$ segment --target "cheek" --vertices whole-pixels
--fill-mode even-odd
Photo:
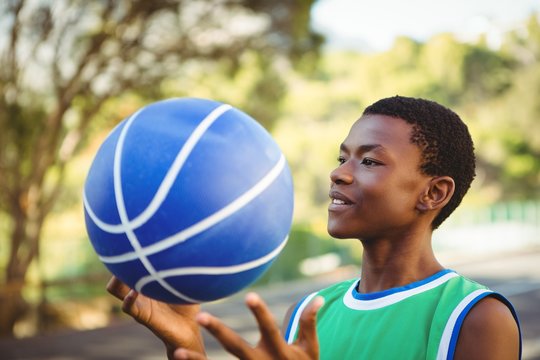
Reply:
[[[367,177],[362,180],[363,204],[364,211],[373,212],[377,211],[391,214],[395,212],[401,212],[405,210],[414,209],[418,195],[418,189],[419,179],[413,175],[405,173],[393,174],[393,176],[381,177]]]
[[[417,202],[421,193],[421,179],[415,176],[411,176],[410,174],[403,174],[387,187],[388,191],[385,196],[387,201],[395,211],[410,211],[414,212],[416,207]]]
[[[394,190],[395,186],[390,182],[382,177],[370,176],[366,176],[359,182],[359,186],[361,190],[361,204],[370,207],[374,206],[378,202],[384,203],[388,201],[387,198],[391,199],[393,190]]]

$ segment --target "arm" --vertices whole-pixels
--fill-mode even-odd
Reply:
[[[241,359],[263,360],[286,359],[318,359],[319,354],[318,341],[316,331],[316,313],[323,304],[323,298],[316,297],[302,314],[300,321],[299,336],[295,343],[290,345],[286,343],[267,306],[258,295],[251,293],[246,296],[246,304],[256,318],[261,336],[258,344],[254,348],[231,329],[227,327],[218,319],[206,313],[202,313],[197,316],[197,320],[201,326],[205,327],[222,345],[227,351]],[[186,349],[179,349],[174,353],[175,359],[182,359],[201,360],[205,358],[202,354]]]
[[[204,353],[204,345],[199,326],[195,319],[197,314],[200,310],[200,305],[176,305],[168,304],[151,299],[131,289],[117,278],[113,276],[107,285],[107,291],[117,298],[122,301],[122,310],[131,316],[138,322],[142,324],[152,331],[156,336],[162,340],[166,347],[169,359],[172,359],[173,353],[176,348],[181,347],[187,348],[196,351],[200,353]]]
[[[455,360],[466,360],[471,359],[480,360],[485,359],[496,360],[519,359],[520,336],[517,323],[508,307],[500,301],[492,297],[486,297],[478,302],[470,311],[464,320],[459,335],[454,356]]]

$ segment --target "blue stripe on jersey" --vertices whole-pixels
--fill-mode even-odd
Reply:
[[[455,351],[460,330],[463,322],[466,316],[469,312],[472,307],[485,297],[490,296],[496,298],[507,306],[511,312],[517,324],[519,333],[519,355],[518,359],[522,359],[522,342],[521,329],[518,317],[516,312],[512,304],[501,294],[489,291],[481,294],[474,298],[463,310],[460,314],[454,326],[452,333],[448,350],[447,359],[453,359]]]
[[[372,300],[380,298],[396,293],[416,288],[428,283],[441,277],[449,273],[455,273],[455,271],[448,269],[444,269],[422,280],[411,283],[404,286],[389,289],[377,292],[369,293],[358,293],[356,285],[352,293],[353,297],[358,300]]]

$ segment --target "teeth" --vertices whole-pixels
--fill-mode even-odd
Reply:
[[[345,203],[344,201],[337,199],[333,199],[332,202],[334,204],[340,205],[344,205]]]

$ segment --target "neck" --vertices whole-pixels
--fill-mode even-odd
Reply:
[[[366,241],[362,241],[364,247],[362,267],[361,269],[362,277],[359,287],[359,292],[366,293],[375,292],[406,285],[415,281],[421,280],[443,269],[443,267],[436,259],[431,246],[431,231],[425,234],[401,238],[397,240],[381,239]]]

